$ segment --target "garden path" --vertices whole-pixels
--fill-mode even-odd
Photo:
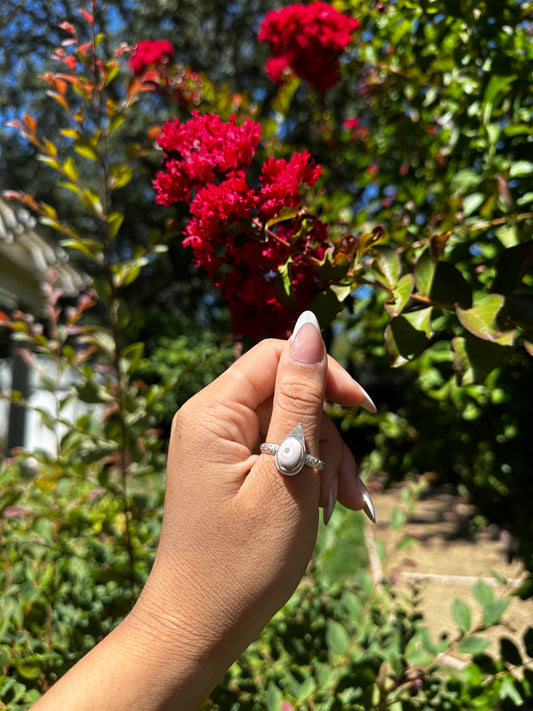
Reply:
[[[511,542],[504,532],[489,528],[471,534],[468,527],[468,509],[458,496],[444,490],[430,489],[417,500],[403,528],[396,532],[390,524],[390,517],[394,508],[405,509],[398,488],[383,491],[371,489],[377,516],[377,525],[366,525],[366,542],[369,549],[373,574],[376,582],[384,575],[395,580],[397,588],[407,590],[413,581],[421,583],[421,610],[426,624],[435,640],[443,633],[455,634],[458,628],[452,617],[452,603],[455,598],[460,598],[471,606],[473,627],[480,621],[481,607],[473,596],[473,585],[479,577],[494,587],[495,598],[508,596],[526,576],[523,566],[518,560],[509,563],[507,552]],[[504,626],[499,626],[481,635],[493,640],[489,651],[498,652],[497,639],[503,636],[509,637],[519,645],[524,632],[529,626],[533,626],[533,601],[513,597],[503,617]],[[395,545],[406,532],[418,539],[412,547],[401,551],[395,550]],[[380,538],[384,544],[388,555],[383,566],[377,553],[376,543]],[[457,652],[449,661],[454,666],[462,666],[465,662]],[[508,581],[505,586],[497,582],[494,573]]]

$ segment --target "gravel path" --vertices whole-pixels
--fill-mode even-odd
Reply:
[[[366,540],[370,555],[373,575],[377,583],[385,576],[394,581],[398,587],[407,589],[412,582],[419,582],[422,592],[421,610],[434,639],[445,633],[455,635],[457,628],[451,612],[453,600],[458,598],[471,605],[473,626],[481,620],[481,607],[472,593],[473,586],[480,577],[494,588],[495,597],[507,597],[526,575],[519,561],[509,562],[507,552],[511,543],[505,535],[496,530],[483,530],[472,536],[468,530],[467,507],[454,495],[445,491],[428,489],[415,503],[403,527],[396,531],[391,525],[391,517],[395,508],[405,512],[407,508],[397,487],[387,491],[372,490],[372,497],[376,508],[377,525],[366,525]],[[502,620],[503,624],[482,635],[493,640],[490,650],[497,650],[496,640],[503,636],[512,638],[519,644],[524,631],[533,624],[533,600],[523,601],[514,596]],[[411,547],[398,551],[395,547],[406,532],[416,540]],[[449,662],[460,667],[464,662],[459,653]],[[380,559],[379,552],[384,546],[387,554],[383,564]],[[496,576],[507,581],[503,586]]]

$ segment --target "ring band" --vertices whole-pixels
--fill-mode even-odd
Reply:
[[[269,443],[265,443],[261,444],[260,449],[261,453],[274,455],[277,469],[283,474],[287,476],[292,476],[298,474],[302,469],[305,464],[320,471],[324,466],[324,462],[317,458],[306,453],[303,427],[300,422],[289,434],[280,445]]]

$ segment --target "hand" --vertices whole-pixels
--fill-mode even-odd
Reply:
[[[344,405],[364,404],[371,410],[373,405],[364,391],[326,352],[315,317],[307,311],[300,319],[289,342],[267,339],[252,349],[209,386],[188,401],[175,416],[170,442],[163,524],[160,543],[152,573],[132,613],[107,640],[109,657],[113,647],[121,646],[125,658],[119,676],[123,680],[126,667],[135,677],[134,691],[154,700],[147,708],[196,709],[226,669],[291,595],[305,570],[316,541],[319,507],[324,507],[327,521],[337,500],[352,509],[363,508],[373,518],[373,509],[368,492],[357,476],[354,458],[323,411],[324,397]],[[296,476],[286,477],[277,470],[273,456],[258,453],[261,441],[280,443],[299,422],[303,425],[307,452],[326,462],[321,474],[307,466]],[[118,705],[96,704],[100,709],[127,709],[138,697],[128,699],[123,682]]]

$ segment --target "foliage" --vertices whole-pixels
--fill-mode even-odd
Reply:
[[[487,653],[488,641],[483,635],[503,623],[510,598],[498,595],[491,586],[479,581],[473,589],[478,605],[474,610],[461,601],[450,602],[457,629],[446,638],[433,640],[424,623],[417,586],[401,593],[394,585],[395,570],[388,571],[385,549],[379,545],[386,577],[377,584],[368,571],[362,517],[340,508],[328,527],[322,527],[312,563],[296,593],[231,669],[203,705],[205,709],[364,709],[472,709],[505,709],[523,705],[532,693],[533,676],[526,666],[533,657],[532,629],[525,632],[523,652],[507,637],[501,637],[497,658]],[[6,543],[2,572],[5,580],[2,602],[0,701],[12,709],[25,709],[83,653],[92,647],[129,609],[136,588],[132,584],[124,540],[125,520],[115,493],[90,481],[96,468],[78,463],[79,476],[61,477],[52,488],[45,476],[39,476],[28,466],[12,463],[2,470],[3,490],[10,490],[10,503],[3,521],[3,536]],[[134,527],[139,583],[149,568],[159,529],[161,479],[161,474],[138,482],[138,495],[151,498]],[[404,506],[391,513],[391,523],[399,533],[394,549],[404,549],[411,543],[402,527],[413,499],[406,491]],[[450,670],[446,655],[458,653],[469,662],[462,671]]]
[[[482,582],[475,583],[474,593],[478,606],[476,610],[459,600],[452,602],[452,613],[457,629],[446,638],[433,640],[420,613],[420,592],[416,586],[401,592],[391,584],[392,574],[377,585],[368,571],[363,568],[360,552],[352,545],[353,556],[347,556],[345,550],[335,550],[346,536],[361,540],[361,521],[346,511],[337,511],[332,523],[336,530],[322,529],[313,564],[303,582],[284,609],[275,616],[262,635],[232,667],[222,682],[202,708],[283,711],[294,709],[338,710],[343,709],[387,709],[413,711],[417,709],[503,709],[523,706],[531,696],[533,677],[530,669],[523,669],[531,657],[532,628],[524,634],[524,655],[508,637],[501,638],[498,660],[486,652],[490,642],[482,635],[490,628],[503,622],[510,598],[496,596],[492,587]],[[397,508],[390,521],[400,532],[397,546],[404,548],[409,540],[401,531],[405,511]],[[459,653],[469,661],[460,672],[449,667],[448,656]]]
[[[74,303],[61,290],[58,275],[52,272],[43,287],[44,314],[0,313],[1,324],[10,330],[22,356],[37,372],[41,390],[50,394],[51,406],[37,409],[43,423],[55,437],[55,451],[14,451],[0,463],[0,534],[2,539],[1,582],[0,700],[11,708],[25,708],[110,630],[128,612],[143,585],[154,557],[160,528],[164,487],[165,443],[159,423],[165,412],[164,398],[176,384],[176,376],[162,379],[157,366],[144,361],[144,342],[131,340],[144,316],[132,313],[124,296],[144,265],[165,249],[160,230],[131,253],[121,254],[114,241],[124,217],[111,208],[113,197],[133,176],[127,164],[113,162],[113,139],[121,124],[121,115],[138,97],[132,84],[119,105],[104,99],[105,88],[116,78],[117,60],[101,61],[95,56],[103,39],[94,32],[93,16],[86,12],[90,41],[83,44],[68,26],[76,49],[71,59],[59,48],[56,57],[66,68],[58,74],[46,76],[52,97],[65,111],[74,125],[63,128],[63,136],[71,141],[75,154],[62,159],[54,142],[42,134],[33,118],[26,114],[18,126],[40,152],[42,162],[60,174],[60,183],[78,198],[84,212],[85,234],[59,217],[53,206],[24,193],[18,196],[63,236],[65,246],[83,253],[92,275],[92,287]],[[168,350],[186,373],[191,353],[204,352],[210,337],[186,334]],[[221,367],[229,352],[220,349],[208,374],[200,366],[183,390],[196,390]],[[6,396],[12,402],[26,406],[20,393],[14,391]],[[69,416],[69,406],[82,404],[82,415]],[[146,375],[158,373],[151,384],[139,379],[144,366]],[[78,165],[90,165],[87,183]]]
[[[400,369],[390,369],[382,338],[386,317],[375,310],[375,306],[364,299],[354,307],[354,314],[345,314],[345,327],[332,341],[331,352],[359,377],[378,403],[387,402],[387,411],[376,415],[337,408],[332,412],[348,445],[361,456],[361,468],[368,474],[386,475],[389,482],[402,480],[406,472],[428,478],[436,485],[455,484],[472,504],[474,512],[514,535],[515,541],[508,554],[521,556],[529,570],[533,564],[533,532],[531,518],[523,503],[531,493],[531,463],[528,454],[529,430],[524,425],[530,417],[532,361],[527,354],[518,352],[506,363],[492,372],[483,383],[457,384],[453,376],[453,356],[445,342],[437,343],[413,363]]]
[[[528,412],[519,375],[531,371],[531,164],[522,157],[530,144],[530,4],[437,0],[420,3],[331,3],[360,25],[352,45],[337,54],[340,81],[325,92],[307,84],[296,55],[284,51],[279,87],[252,72],[242,77],[247,93],[220,85],[167,46],[139,75],[124,66],[123,48],[115,55],[87,10],[83,32],[60,17],[62,45],[55,51],[56,71],[44,73],[48,95],[60,111],[60,139],[43,134],[47,122],[26,112],[12,122],[70,200],[63,215],[44,194],[13,190],[8,194],[36,212],[82,260],[93,285],[74,305],[65,301],[53,274],[45,288],[47,329],[28,313],[0,314],[30,362],[48,366],[40,385],[54,397],[54,409],[39,412],[57,439],[56,453],[15,451],[1,464],[0,527],[4,550],[1,561],[0,702],[24,709],[125,614],[142,585],[154,556],[162,507],[165,427],[175,406],[210,379],[236,354],[223,332],[197,332],[196,317],[209,328],[221,311],[201,279],[194,279],[180,243],[193,216],[192,203],[203,188],[216,192],[231,178],[226,165],[174,212],[155,211],[145,172],[154,173],[161,156],[153,141],[171,105],[183,127],[194,109],[242,126],[247,118],[261,126],[258,160],[285,173],[295,156],[309,155],[296,172],[289,205],[281,204],[250,231],[250,213],[223,220],[224,237],[240,250],[248,239],[260,253],[287,237],[285,259],[260,274],[276,290],[275,305],[315,309],[325,327],[333,322],[333,347],[348,365],[385,389],[402,384],[403,404],[388,395],[392,411],[375,417],[339,413],[348,438],[355,437],[371,471],[385,469],[393,475],[451,468],[489,516],[514,522],[528,554],[532,526],[524,510],[530,465],[521,422]],[[532,653],[531,629],[524,638],[525,654],[504,637],[496,661],[485,655],[484,631],[500,622],[508,602],[478,584],[479,623],[460,602],[453,605],[458,632],[448,640],[431,641],[419,615],[416,589],[404,599],[387,582],[377,586],[365,569],[364,551],[359,550],[359,566],[345,569],[346,545],[362,540],[360,527],[340,511],[321,535],[314,561],[301,588],[206,702],[206,708],[340,708],[445,709],[510,707],[532,696],[531,672],[517,673]],[[304,262],[313,279],[304,304],[294,294],[305,276],[294,269],[309,240],[328,246]],[[462,674],[444,674],[441,655],[458,649],[472,661]],[[245,176],[254,200],[268,181],[257,166]],[[72,422],[65,414],[71,401],[85,403],[87,411]],[[178,295],[193,309],[171,326]],[[323,169],[321,182],[300,177],[317,164]],[[241,3],[219,3],[212,13],[242,10]],[[248,46],[249,66],[257,68],[264,59]],[[257,294],[255,326],[261,329],[261,294]],[[152,297],[158,306],[158,319],[146,307]],[[148,298],[137,296],[140,283],[148,284]],[[162,171],[178,155],[172,146]],[[366,427],[364,449],[357,429]],[[68,380],[69,395],[57,395]],[[146,118],[141,136],[137,116]],[[174,288],[182,278],[188,289]]]

